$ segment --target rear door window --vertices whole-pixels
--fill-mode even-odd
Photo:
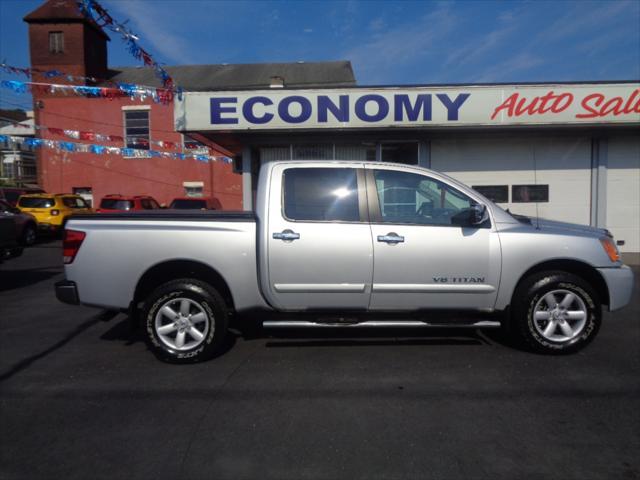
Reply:
[[[287,219],[301,221],[336,221],[355,222],[360,220],[358,202],[357,175],[356,169],[348,168],[291,168],[286,170],[283,175],[284,195],[284,215]]]
[[[18,206],[24,208],[50,208],[54,207],[55,203],[55,199],[48,197],[22,197],[19,201]]]

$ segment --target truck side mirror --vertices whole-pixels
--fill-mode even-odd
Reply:
[[[477,204],[472,207],[473,214],[472,225],[480,225],[489,219],[489,217],[486,205],[482,204]]]
[[[464,209],[451,217],[451,224],[463,227],[470,227],[479,226],[485,222],[488,218],[487,206],[481,204],[477,204],[469,208]]]

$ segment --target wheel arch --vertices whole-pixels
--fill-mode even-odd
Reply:
[[[590,284],[594,289],[603,305],[609,305],[610,301],[608,287],[602,275],[598,272],[596,268],[583,261],[572,259],[555,259],[536,264],[523,273],[518,280],[511,296],[511,305],[513,302],[513,298],[517,293],[519,287],[526,278],[533,274],[544,271],[563,271],[578,276]]]
[[[164,261],[151,267],[141,276],[136,285],[132,306],[136,308],[151,292],[159,286],[170,281],[182,278],[192,278],[207,283],[216,289],[223,298],[228,307],[232,310],[234,309],[234,303],[230,288],[222,275],[210,266],[198,261],[182,259],[169,260]]]

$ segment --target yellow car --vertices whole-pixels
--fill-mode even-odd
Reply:
[[[34,216],[37,222],[39,231],[57,232],[61,230],[70,216],[77,213],[92,213],[92,209],[87,204],[80,196],[72,194],[51,194],[42,193],[22,195],[18,200],[17,207],[23,212],[28,213]]]

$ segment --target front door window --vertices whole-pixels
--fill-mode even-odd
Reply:
[[[473,206],[475,202],[464,194],[439,180],[414,173],[390,170],[375,170],[374,174],[380,209],[381,220],[385,223],[396,223],[430,225],[452,225],[451,218],[458,213]]]

